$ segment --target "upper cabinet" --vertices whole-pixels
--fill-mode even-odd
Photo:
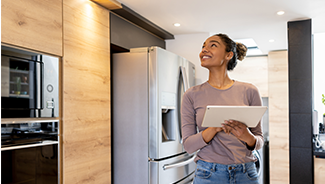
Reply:
[[[22,47],[59,56],[62,56],[62,0],[14,0],[1,0],[1,42],[8,44]]]

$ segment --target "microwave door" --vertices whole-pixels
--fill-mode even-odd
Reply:
[[[1,69],[2,73],[1,82],[1,110],[2,118],[13,118],[36,117],[58,117],[58,86],[58,68],[59,58],[51,56],[43,55],[27,51],[1,46]]]

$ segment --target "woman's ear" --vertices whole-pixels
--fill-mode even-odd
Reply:
[[[227,60],[231,60],[234,55],[234,53],[232,52],[228,52],[226,56]]]

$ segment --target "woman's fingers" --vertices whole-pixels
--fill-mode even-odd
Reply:
[[[223,127],[222,127],[225,133],[230,134],[228,133],[233,133],[236,137],[241,136],[246,129],[247,131],[247,126],[245,124],[238,121],[232,120],[228,120],[230,121],[224,121]]]
[[[231,124],[230,125],[228,121],[224,121],[224,124],[223,122],[222,127],[225,133],[229,134],[234,128]]]
[[[224,121],[226,122],[222,124],[222,129],[223,127],[224,132],[228,134],[231,133],[240,140],[246,142],[246,143],[250,141],[252,139],[252,135],[254,139],[255,139],[253,134],[251,133],[246,124],[242,123],[238,121],[232,120],[228,120],[230,121]]]

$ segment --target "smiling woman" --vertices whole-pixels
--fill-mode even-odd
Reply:
[[[209,49],[211,49],[213,53],[214,52],[222,52],[226,51],[225,54],[229,54],[227,56],[228,61],[227,66],[227,70],[233,70],[234,68],[237,64],[237,59],[241,61],[243,60],[246,55],[247,49],[247,47],[241,43],[236,43],[227,36],[228,35],[222,34],[217,34],[207,39],[205,43],[203,45],[202,50],[200,54],[201,62],[201,66],[205,67],[202,62],[212,57],[208,55],[205,52]]]
[[[232,183],[237,182],[249,184],[258,184],[258,176],[255,165],[256,158],[251,151],[260,149],[264,142],[260,121],[256,127],[249,128],[242,122],[227,119],[221,127],[202,127],[202,122],[205,111],[207,105],[257,106],[261,106],[261,98],[257,88],[253,84],[236,81],[229,78],[228,71],[234,69],[238,60],[243,60],[247,50],[246,46],[240,43],[236,43],[224,34],[218,34],[208,38],[204,43],[199,56],[201,60],[201,65],[209,70],[209,77],[208,81],[200,85],[193,87],[186,91],[183,97],[181,114],[182,122],[182,126],[183,142],[185,150],[190,153],[197,152],[197,156],[195,159],[197,166],[195,175],[194,184],[217,183]]]

